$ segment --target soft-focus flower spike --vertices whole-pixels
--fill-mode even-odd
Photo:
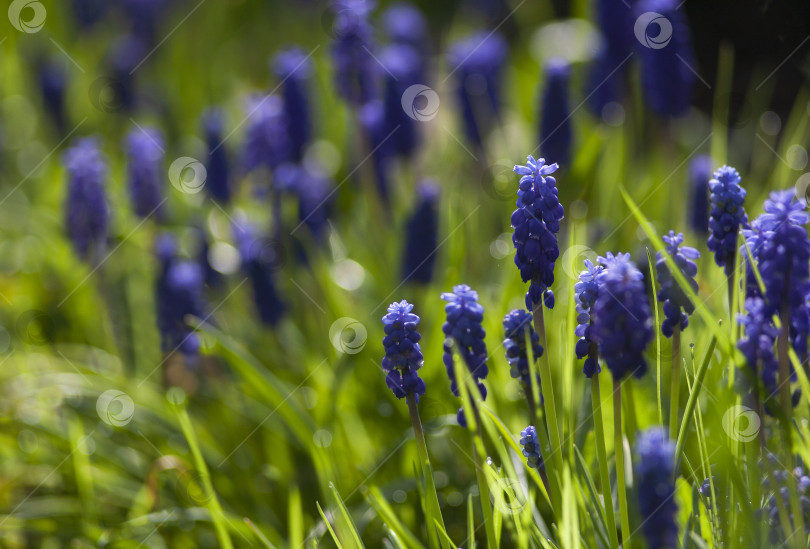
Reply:
[[[524,388],[528,389],[531,384],[529,356],[526,344],[526,329],[532,346],[532,354],[536,362],[543,354],[543,349],[539,341],[539,336],[534,330],[532,323],[532,315],[523,309],[515,309],[505,316],[503,322],[505,337],[503,344],[507,359],[510,366],[510,374],[512,378],[520,380]]]
[[[294,47],[282,51],[276,55],[272,64],[273,71],[281,83],[284,114],[291,157],[293,161],[299,162],[303,158],[304,150],[310,140],[312,131],[312,117],[307,88],[312,69],[312,64],[305,52],[299,48]]]
[[[544,461],[541,452],[538,438],[535,426],[529,426],[521,431],[520,443],[523,447],[522,452],[527,459],[527,465],[532,468],[544,470]]]
[[[258,96],[250,99],[247,111],[248,119],[244,146],[244,150],[246,166],[249,171],[262,167],[273,170],[290,158],[290,152],[283,107],[283,103],[279,97],[271,94],[266,96]]]
[[[361,107],[358,113],[359,122],[367,137],[371,151],[371,162],[374,169],[376,187],[383,201],[387,203],[389,191],[389,180],[390,164],[393,158],[389,140],[392,133],[400,130],[389,128],[385,116],[385,106],[382,100],[375,100],[369,102]]]
[[[607,268],[597,275],[596,279],[600,286],[599,294],[592,309],[592,328],[591,333],[598,346],[599,353],[616,380],[621,380],[626,375],[631,373],[637,377],[642,377],[648,367],[643,352],[653,337],[651,309],[645,290],[642,274],[630,260],[630,255],[620,253],[615,256],[609,252],[604,257],[600,257],[599,262]]]
[[[44,109],[51,118],[55,128],[60,135],[65,133],[67,122],[67,116],[65,110],[65,92],[67,84],[67,74],[62,66],[50,60],[46,60],[38,66],[37,75]]]
[[[411,117],[405,110],[402,103],[404,95],[410,86],[424,83],[424,78],[421,72],[422,68],[418,52],[411,46],[404,44],[394,44],[385,48],[380,55],[381,64],[385,69],[380,71],[384,81],[384,94],[383,98],[385,130],[387,150],[396,155],[407,157],[413,154],[418,144],[418,122]]]
[[[486,399],[487,391],[482,382],[488,375],[487,352],[485,341],[485,331],[482,325],[484,309],[478,302],[478,294],[466,284],[453,286],[453,291],[441,294],[441,299],[448,303],[445,307],[446,321],[442,327],[447,340],[444,345],[443,359],[450,382],[450,390],[456,397],[460,396],[458,384],[455,374],[453,357],[454,349],[462,358],[479,390],[482,400]],[[457,416],[459,424],[466,427],[467,423],[461,408]]]
[[[762,298],[755,297],[746,299],[745,304],[745,314],[738,315],[738,321],[743,329],[743,334],[737,345],[745,357],[748,367],[761,379],[766,392],[766,399],[775,396],[778,391],[778,374],[779,366],[775,351],[775,344],[780,332],[773,323],[769,310]],[[790,374],[795,378],[795,371]]]
[[[568,63],[560,59],[552,59],[545,66],[545,87],[542,97],[539,143],[541,152],[545,158],[552,158],[566,166],[570,161],[572,137],[572,124],[570,111],[568,86],[570,71]]]
[[[415,394],[418,403],[419,397],[425,394],[425,385],[423,380],[419,378],[417,371],[422,367],[424,361],[419,344],[421,336],[417,329],[420,318],[412,312],[414,306],[403,299],[400,303],[394,302],[388,308],[388,313],[382,317],[385,335],[383,342],[385,350],[385,356],[382,361],[382,367],[386,374],[386,383],[398,399],[404,398],[409,393]]]
[[[366,103],[375,97],[376,93],[375,87],[376,63],[369,51],[375,51],[372,28],[368,21],[368,16],[373,4],[367,0],[333,0],[331,4],[335,17],[333,28],[334,39],[332,45],[332,54],[336,86],[343,99],[353,106],[358,106]]]
[[[382,19],[385,32],[389,39],[395,43],[405,44],[420,50],[428,42],[427,29],[427,22],[422,12],[415,5],[405,2],[395,2],[390,5],[383,14]]]
[[[262,323],[269,326],[275,326],[283,316],[285,309],[284,303],[276,286],[274,275],[279,266],[275,242],[269,239],[257,237],[252,228],[243,222],[234,225],[234,229],[244,271],[249,278],[253,288],[254,302]]]
[[[107,163],[99,148],[98,140],[92,137],[76,139],[62,158],[68,174],[68,188],[65,206],[66,232],[72,242],[77,255],[83,259],[98,259],[106,243],[110,214],[104,188],[108,172]]]
[[[601,369],[597,360],[591,354],[591,346],[596,344],[592,335],[592,309],[599,294],[599,285],[597,278],[604,269],[604,265],[594,265],[588,258],[584,262],[586,269],[579,274],[578,281],[574,287],[578,327],[575,330],[575,335],[580,336],[575,348],[576,356],[580,359],[585,358],[583,372],[587,378],[591,378],[594,374],[600,373]]]
[[[453,44],[447,57],[448,65],[456,80],[456,92],[467,137],[474,145],[480,147],[500,112],[501,84],[501,74],[508,51],[507,44],[500,34],[482,31]]]
[[[662,116],[680,116],[686,113],[691,103],[693,88],[696,81],[695,62],[687,20],[680,10],[678,0],[641,0],[635,7],[635,24],[634,31],[639,42],[636,48],[640,58],[641,78],[645,101],[652,111]],[[639,21],[646,22],[646,26],[639,27]]]
[[[220,108],[211,108],[202,113],[202,127],[207,149],[207,156],[205,164],[207,175],[205,187],[209,195],[214,199],[223,203],[229,203],[232,192],[230,178],[230,168],[227,150],[224,145],[224,114]]]
[[[305,225],[316,238],[321,237],[326,229],[330,214],[333,183],[327,176],[311,166],[302,167],[294,164],[282,164],[273,175],[281,191],[294,193],[298,200],[298,220]]]
[[[642,432],[638,437],[636,448],[638,459],[636,460],[639,510],[643,521],[641,527],[650,548],[665,549],[676,549],[678,545],[678,531],[677,516],[678,508],[675,498],[674,470],[675,466],[675,445],[662,427],[654,427]]]
[[[717,265],[725,268],[726,275],[730,275],[733,271],[737,248],[737,236],[740,228],[747,228],[748,220],[745,210],[743,206],[746,194],[745,189],[740,186],[741,179],[738,173],[734,168],[724,165],[717,170],[709,183],[711,209],[709,223],[710,236],[707,242],[708,247],[715,255],[715,261]]]
[[[689,223],[696,234],[703,236],[708,234],[709,218],[709,181],[712,177],[711,166],[711,158],[706,155],[698,155],[691,161],[689,170],[690,206],[688,216]]]
[[[764,480],[765,486],[771,493],[766,496],[766,501],[762,510],[766,513],[765,519],[772,547],[778,547],[787,546],[789,539],[785,539],[785,535],[780,518],[779,508],[780,504],[787,514],[790,524],[797,524],[792,510],[789,482],[795,483],[800,510],[804,516],[806,536],[808,527],[807,518],[810,514],[810,477],[802,466],[797,466],[791,470],[784,468],[779,460],[774,455],[769,453],[766,459],[770,462],[766,469],[772,471],[771,475],[766,476]],[[774,485],[770,482],[773,477]]]
[[[524,282],[530,282],[529,291],[526,295],[526,308],[531,310],[543,299],[547,307],[553,308],[553,294],[549,288],[554,282],[554,266],[559,254],[559,249],[556,235],[559,230],[559,223],[565,212],[559,201],[555,178],[549,175],[557,170],[557,164],[546,165],[542,158],[536,160],[530,155],[525,166],[515,166],[514,171],[522,176],[519,184],[517,206],[511,217],[511,224],[514,229],[513,242],[516,250],[515,261]]]
[[[160,218],[161,208],[164,198],[162,189],[164,185],[165,171],[163,164],[164,158],[164,141],[161,132],[153,128],[134,128],[127,135],[125,143],[128,157],[127,167],[129,188],[133,209],[136,215],[142,218],[152,215],[156,215]]]
[[[662,252],[657,252],[656,270],[661,288],[658,295],[659,301],[663,302],[663,307],[665,318],[661,326],[662,332],[665,337],[672,337],[675,326],[682,330],[688,326],[688,318],[694,311],[695,307],[672,274]],[[697,272],[697,265],[693,260],[701,256],[695,248],[685,246],[681,247],[683,240],[683,234],[670,231],[668,235],[662,236],[666,246],[666,253],[670,255],[681,273],[689,283],[692,289],[697,293],[698,285],[695,279]]]
[[[417,204],[405,227],[405,244],[402,267],[402,276],[403,280],[427,284],[432,280],[438,242],[438,230],[439,226],[438,209],[438,188],[433,182],[425,181],[419,187]]]

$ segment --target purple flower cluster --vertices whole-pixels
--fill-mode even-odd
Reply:
[[[65,216],[66,216],[66,232],[72,243],[77,254],[83,259],[96,259],[105,246],[110,216],[104,186],[108,171],[107,163],[99,148],[98,141],[94,138],[77,139],[65,153],[63,160],[68,173],[68,185]]]
[[[748,365],[761,379],[766,392],[766,398],[774,395],[778,390],[777,378],[779,366],[775,353],[774,348],[779,331],[774,325],[764,300],[758,297],[746,298],[745,307],[746,313],[739,315],[738,320],[743,329],[743,337],[738,341],[737,346],[745,357]]]
[[[137,128],[130,131],[126,138],[126,146],[128,157],[128,163],[127,167],[130,193],[134,212],[142,219],[154,214],[160,215],[160,210],[164,199],[162,190],[165,174],[163,163],[164,157],[164,142],[161,132],[152,128]]]
[[[394,302],[388,308],[388,313],[382,317],[385,334],[383,345],[385,349],[385,356],[382,361],[382,367],[386,374],[386,383],[397,398],[403,398],[410,393],[415,394],[417,399],[425,393],[425,382],[419,378],[417,371],[421,368],[424,360],[419,344],[421,336],[417,329],[420,318],[412,312],[414,306],[403,299],[400,303]]]
[[[563,60],[554,58],[547,63],[545,69],[545,88],[542,96],[539,140],[541,154],[546,158],[551,158],[560,164],[567,165],[571,157],[572,127],[568,88],[570,69],[568,63]]]
[[[521,431],[520,443],[523,447],[522,452],[527,461],[527,465],[532,468],[539,469],[544,469],[544,463],[540,449],[540,446],[535,426],[529,426]]]
[[[374,98],[376,69],[375,61],[369,52],[373,50],[372,28],[367,18],[373,5],[367,0],[333,0],[332,9],[334,14],[332,52],[336,88],[345,101],[353,105],[362,105]]]
[[[737,236],[741,227],[746,229],[748,221],[743,205],[747,193],[740,185],[741,178],[734,168],[724,165],[716,171],[709,183],[711,211],[709,221],[710,236],[707,243],[709,250],[715,254],[715,260],[718,266],[724,267],[728,276],[733,270],[737,247]]]
[[[439,226],[438,209],[438,189],[432,182],[425,182],[419,187],[418,198],[415,209],[408,220],[405,229],[406,237],[402,268],[402,279],[425,284],[432,280],[438,244],[438,230]]]
[[[601,371],[598,361],[591,351],[596,345],[592,332],[592,309],[599,294],[599,287],[598,276],[606,268],[602,265],[594,265],[588,258],[584,262],[586,269],[579,274],[578,281],[574,286],[577,317],[577,326],[574,333],[580,338],[576,344],[575,351],[578,359],[585,358],[583,372],[588,379]]]
[[[657,298],[663,302],[663,307],[665,319],[662,323],[662,332],[665,337],[672,337],[674,329],[678,327],[681,331],[688,326],[688,316],[693,313],[695,307],[673,275],[662,252],[657,253],[656,269],[661,287]],[[666,245],[666,252],[672,259],[680,272],[686,279],[695,293],[699,287],[695,278],[697,272],[697,265],[693,260],[699,258],[700,254],[695,248],[681,245],[684,239],[683,234],[670,231],[668,235],[664,235],[663,239]]]
[[[454,347],[463,360],[479,390],[482,399],[486,399],[487,391],[482,382],[488,375],[486,344],[484,340],[485,331],[482,325],[484,309],[478,301],[478,293],[465,284],[453,286],[453,291],[440,294],[442,299],[448,303],[445,307],[446,319],[442,329],[447,339],[444,345],[443,359],[450,382],[451,392],[456,396],[460,396],[459,388],[454,369]],[[458,423],[466,427],[466,420],[461,408],[458,413]]]
[[[529,359],[527,345],[527,335],[531,342],[532,350],[532,355],[535,361],[542,356],[543,348],[540,344],[538,335],[532,327],[532,315],[523,309],[515,309],[507,314],[504,318],[503,323],[505,338],[503,343],[507,360],[510,366],[510,374],[512,378],[520,380],[524,387],[528,389],[531,384]]]
[[[638,495],[639,509],[643,521],[642,530],[650,547],[660,549],[674,549],[678,547],[677,505],[675,498],[674,468],[675,464],[675,446],[664,429],[659,427],[654,427],[640,433],[636,444],[637,460]]]
[[[312,65],[307,55],[300,48],[294,47],[282,51],[275,56],[272,66],[274,73],[280,81],[287,138],[289,142],[290,155],[292,160],[298,162],[303,158],[304,150],[310,140],[312,131],[312,117],[307,90],[308,81],[312,71]]]
[[[266,96],[258,96],[251,99],[248,106],[248,125],[245,138],[244,148],[246,168],[250,171],[263,167],[273,170],[289,159],[290,152],[289,148],[290,144],[286,129],[286,122],[284,114],[284,105],[280,97],[271,94]]]
[[[554,308],[554,294],[549,288],[554,283],[554,266],[559,254],[557,237],[560,227],[559,223],[564,215],[564,210],[559,201],[555,178],[550,175],[558,169],[557,163],[546,165],[542,158],[536,160],[530,155],[527,160],[527,164],[515,166],[514,171],[521,176],[518,193],[517,208],[511,216],[511,224],[514,229],[513,242],[516,249],[515,261],[524,282],[530,282],[529,291],[526,296],[526,307],[530,310],[543,299],[547,307]]]

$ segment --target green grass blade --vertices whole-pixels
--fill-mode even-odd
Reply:
[[[467,502],[467,513],[468,535],[469,549],[475,549],[475,534],[474,511],[473,504],[472,495],[468,495]]]
[[[717,337],[713,335],[697,373],[693,388],[690,393],[681,423],[676,443],[675,458],[676,464],[682,452],[685,441],[688,424],[691,420],[691,417],[697,403],[698,399],[708,367],[711,361],[717,341]]]
[[[418,539],[401,521],[390,505],[380,491],[376,486],[371,486],[365,494],[365,498],[380,517],[383,522],[403,541],[408,548],[421,549],[425,549],[424,545]]]
[[[316,502],[317,509],[325,524],[325,525],[329,532],[338,549],[343,549],[343,546],[337,536],[333,528],[321,507],[319,502]]]
[[[659,313],[658,300],[656,288],[656,279],[655,268],[652,256],[648,248],[647,253],[650,276],[650,282],[652,291],[655,334],[656,336],[656,378],[657,400],[658,423],[663,425],[662,387],[663,385],[661,359],[661,335]]]
[[[356,525],[338,491],[334,484],[330,483],[330,488],[337,502],[343,517],[349,527],[351,533],[357,547],[364,547],[359,533],[357,529]]]

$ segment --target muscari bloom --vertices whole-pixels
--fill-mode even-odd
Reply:
[[[527,332],[532,346],[532,355],[535,361],[542,357],[543,349],[539,342],[539,336],[534,330],[532,324],[532,315],[523,309],[515,309],[505,316],[503,322],[505,337],[503,344],[507,359],[510,366],[510,374],[512,378],[520,380],[524,387],[529,388],[531,383],[529,359],[526,342]]]
[[[690,105],[693,88],[696,79],[694,68],[695,62],[687,20],[678,9],[678,2],[674,0],[641,0],[635,7],[636,22],[634,29],[638,40],[637,51],[640,57],[641,79],[645,101],[654,112],[662,116],[680,116],[686,113]],[[644,26],[639,25],[646,22]]]
[[[429,283],[432,279],[438,244],[438,227],[439,223],[438,214],[438,188],[432,182],[426,181],[419,188],[416,206],[405,226],[405,245],[403,254],[402,271],[403,280],[408,280],[424,284]]]
[[[636,444],[638,491],[639,510],[643,520],[642,529],[650,548],[661,549],[674,549],[678,547],[677,504],[674,497],[675,489],[674,477],[675,457],[675,446],[663,428],[654,427],[640,433]]]
[[[264,167],[272,171],[281,164],[289,159],[290,145],[286,131],[286,122],[283,109],[283,103],[279,97],[271,94],[252,98],[248,108],[248,125],[245,138],[244,147],[246,166],[249,171]]]
[[[731,274],[734,268],[737,246],[737,236],[740,228],[747,228],[748,219],[743,206],[746,194],[745,189],[740,186],[741,179],[738,173],[734,168],[724,165],[716,171],[709,183],[711,211],[709,221],[709,227],[710,235],[707,242],[708,249],[715,254],[715,260],[718,266],[724,267],[727,275]]]
[[[205,163],[207,175],[205,187],[209,195],[214,199],[223,203],[229,202],[231,197],[229,161],[227,151],[224,146],[223,129],[224,114],[220,108],[210,108],[203,113],[201,122],[207,149],[207,157]]]
[[[290,142],[291,160],[298,162],[303,158],[304,150],[310,140],[312,131],[311,110],[307,90],[307,86],[312,70],[312,65],[307,55],[299,48],[290,48],[279,53],[275,57],[272,66],[275,76],[281,80],[283,106],[288,138]]]
[[[78,138],[64,155],[63,161],[68,173],[68,187],[65,208],[67,234],[72,242],[77,255],[86,260],[96,257],[103,249],[106,241],[110,215],[104,187],[108,171],[107,163],[100,150],[97,138]]]
[[[186,323],[186,316],[203,317],[205,307],[202,270],[196,262],[176,259],[176,244],[171,236],[163,234],[156,241],[156,254],[161,264],[161,268],[156,287],[157,320],[160,333],[163,351],[168,353],[178,351],[185,355],[195,355],[200,347],[197,335]]]
[[[128,133],[125,140],[128,159],[127,167],[129,188],[133,209],[136,215],[142,218],[146,218],[153,214],[159,214],[163,199],[163,182],[165,175],[163,164],[164,156],[164,143],[162,135],[158,130],[151,128],[135,128]]]
[[[394,43],[409,45],[421,51],[425,46],[428,40],[427,31],[427,23],[423,14],[416,6],[405,2],[395,2],[389,6],[383,14],[382,19],[384,30],[389,39]]]
[[[393,157],[389,141],[393,133],[400,130],[390,128],[385,117],[385,106],[382,100],[373,100],[362,106],[358,113],[358,119],[371,148],[371,161],[374,171],[376,187],[383,201],[387,203],[389,191],[389,180],[390,164]]]
[[[302,166],[288,163],[280,166],[277,170],[274,177],[282,191],[294,194],[298,201],[298,220],[307,227],[314,237],[318,238],[322,236],[328,225],[333,193],[333,183],[328,177],[313,166]]]
[[[780,332],[774,325],[764,300],[759,297],[752,297],[745,300],[745,314],[738,315],[738,321],[743,329],[742,337],[736,344],[745,357],[747,364],[762,381],[766,394],[766,399],[774,396],[778,391],[778,376],[779,364],[774,350],[777,338]],[[795,379],[795,372],[791,372],[791,376]]]
[[[619,380],[629,373],[641,378],[648,368],[643,352],[653,337],[652,315],[643,280],[643,275],[630,260],[630,254],[619,253],[615,256],[608,252],[606,257],[600,257],[599,262],[607,268],[596,276],[599,287],[598,295],[592,309],[591,334],[598,345],[599,353],[615,379]]]
[[[67,84],[67,76],[62,66],[48,59],[39,65],[37,75],[44,109],[51,118],[57,131],[60,135],[65,132],[66,126],[65,97],[65,91]]]
[[[484,340],[485,332],[482,323],[484,308],[478,302],[478,293],[467,285],[455,285],[452,292],[441,294],[441,299],[449,303],[445,306],[446,320],[443,326],[443,331],[447,339],[444,345],[443,359],[450,382],[450,390],[457,398],[460,394],[454,368],[454,349],[462,358],[479,390],[482,400],[486,399],[487,391],[482,382],[488,375],[486,344]],[[458,410],[457,418],[460,425],[466,427],[467,423],[462,409]]]
[[[453,44],[448,55],[448,65],[456,79],[456,91],[467,137],[473,144],[480,147],[498,115],[500,111],[501,75],[508,51],[507,44],[499,34],[480,32]]]
[[[758,267],[765,289],[764,299],[769,316],[785,313],[789,315],[791,342],[800,358],[807,357],[807,339],[810,334],[810,310],[806,299],[810,291],[810,242],[805,226],[810,219],[806,211],[803,201],[795,200],[795,191],[790,190],[772,192],[764,206],[765,212],[752,222],[752,229],[743,231]]]
[[[711,158],[706,155],[698,155],[691,161],[689,171],[690,201],[691,207],[689,208],[688,219],[693,231],[700,235],[706,235],[708,232],[709,214],[709,181],[712,177],[711,170]]]
[[[659,301],[663,302],[663,307],[665,319],[662,323],[662,334],[666,337],[671,337],[676,326],[683,331],[688,325],[688,316],[694,312],[695,307],[672,274],[663,254],[657,252],[656,270],[661,286],[658,296]],[[684,239],[683,234],[670,231],[668,235],[664,235],[663,239],[666,245],[666,252],[672,259],[693,290],[697,293],[698,285],[695,279],[697,272],[697,265],[693,260],[699,258],[700,254],[695,248],[681,245]]]
[[[783,547],[787,542],[779,517],[779,510],[778,499],[788,515],[789,524],[796,524],[790,502],[790,490],[787,482],[795,482],[799,504],[802,513],[805,526],[805,536],[810,530],[808,520],[810,516],[810,477],[801,465],[791,470],[780,468],[780,461],[772,454],[768,454],[767,458],[770,463],[769,469],[773,471],[772,476],[776,486],[772,486],[771,476],[765,476],[763,481],[765,489],[773,492],[767,498],[763,510],[766,515],[765,519],[769,528],[770,539],[774,546],[781,543]]]
[[[579,274],[578,281],[574,286],[577,317],[578,324],[574,334],[581,338],[577,341],[575,349],[576,355],[579,359],[585,358],[583,372],[588,379],[601,371],[598,361],[594,355],[596,344],[592,334],[592,323],[591,312],[599,293],[599,286],[598,277],[605,267],[601,265],[594,265],[588,258],[584,262],[586,269]]]
[[[544,469],[544,462],[541,454],[539,442],[536,431],[535,426],[529,426],[521,431],[520,443],[523,447],[522,453],[527,459],[527,465],[532,468],[539,469]]]
[[[545,66],[545,87],[542,97],[539,141],[541,153],[545,158],[552,158],[565,166],[569,163],[571,151],[572,133],[572,126],[570,108],[568,96],[568,86],[570,71],[568,63],[561,59],[552,59]]]
[[[375,96],[376,63],[369,52],[374,50],[372,31],[368,16],[373,4],[367,0],[333,0],[332,7],[335,17],[333,28],[334,39],[332,45],[332,55],[336,85],[339,93],[347,102],[354,106],[365,104]]]
[[[400,303],[394,302],[388,308],[388,313],[382,317],[385,335],[383,342],[385,350],[385,356],[382,361],[382,367],[386,374],[386,383],[397,398],[402,399],[409,393],[415,394],[417,401],[425,392],[425,382],[419,377],[417,372],[423,364],[424,360],[419,344],[421,336],[417,329],[420,317],[412,312],[414,306],[403,299]]]
[[[381,72],[384,79],[384,92],[383,99],[385,128],[385,135],[391,134],[385,144],[389,153],[404,157],[408,157],[414,153],[418,144],[418,122],[411,117],[402,106],[403,97],[407,89],[413,85],[422,83],[424,79],[421,70],[421,62],[418,52],[411,46],[403,44],[394,44],[385,48],[380,56],[381,64],[386,68]],[[415,97],[414,102],[419,101],[420,97]],[[412,106],[417,109],[417,104]]]
[[[252,228],[244,224],[235,226],[236,238],[242,262],[242,267],[252,285],[254,301],[260,319],[265,325],[274,326],[279,322],[284,313],[285,307],[277,288],[274,276],[280,265],[279,248],[273,240],[257,237]]]
[[[559,223],[565,212],[559,201],[555,178],[550,175],[558,169],[557,163],[546,165],[543,158],[535,160],[530,154],[526,165],[515,166],[514,171],[521,176],[518,193],[517,208],[511,216],[511,224],[514,229],[513,242],[516,249],[515,261],[524,282],[530,282],[529,290],[526,295],[526,308],[532,310],[542,299],[548,308],[554,308],[554,294],[549,288],[554,282],[554,265],[560,253],[556,236],[559,231]]]

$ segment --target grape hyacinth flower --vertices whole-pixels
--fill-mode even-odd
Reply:
[[[646,103],[654,112],[662,116],[683,116],[689,108],[695,81],[694,57],[687,20],[678,9],[679,5],[676,0],[641,0],[635,7],[636,20],[634,30],[639,43],[636,49],[640,57],[641,80]]]
[[[663,428],[654,427],[640,433],[636,444],[637,458],[637,473],[639,510],[643,519],[642,530],[650,547],[658,549],[676,549],[678,545],[677,505],[675,498],[674,470],[675,466],[675,446]]]
[[[128,158],[127,168],[130,196],[135,214],[144,219],[153,214],[160,214],[160,209],[164,201],[162,189],[165,173],[163,165],[164,157],[164,142],[161,134],[158,130],[151,128],[135,128],[128,133],[125,141]]]
[[[408,45],[417,49],[424,48],[428,41],[426,20],[422,12],[415,5],[405,2],[394,2],[384,12],[382,18],[383,26],[386,34],[393,43]]]
[[[647,365],[643,352],[653,337],[651,308],[644,288],[643,275],[630,260],[630,253],[613,255],[609,251],[605,257],[600,257],[599,262],[607,268],[595,277],[599,285],[598,296],[592,308],[592,321],[591,332],[598,345],[600,355],[610,370],[615,380],[620,380],[630,373],[640,378],[646,373]]]
[[[478,293],[465,284],[453,286],[453,292],[441,293],[441,299],[449,303],[445,306],[446,320],[443,326],[443,332],[447,338],[444,347],[443,359],[450,382],[451,393],[460,397],[459,380],[455,377],[453,346],[463,360],[479,390],[482,400],[486,400],[487,392],[482,382],[488,375],[486,344],[484,340],[485,331],[482,325],[484,309],[478,302]],[[462,409],[459,409],[457,416],[458,423],[465,428],[467,423]]]
[[[800,510],[803,514],[805,529],[804,535],[810,533],[808,526],[807,518],[810,514],[810,477],[802,466],[798,466],[791,470],[779,468],[779,462],[773,454],[768,454],[767,458],[773,471],[772,475],[775,486],[772,486],[771,478],[765,476],[763,485],[772,492],[765,502],[764,508],[770,536],[770,540],[774,546],[786,546],[787,542],[779,516],[779,503],[788,514],[788,520],[791,525],[796,525],[796,520],[792,514],[793,510],[791,506],[789,482],[795,483]]]
[[[196,262],[176,259],[177,244],[169,234],[163,234],[156,241],[156,254],[161,264],[161,268],[156,287],[157,321],[161,336],[162,348],[165,353],[178,351],[187,356],[197,355],[199,342],[197,335],[186,323],[186,316],[203,317],[205,307],[202,270]]]
[[[748,367],[752,369],[753,373],[761,379],[764,387],[766,400],[774,396],[778,391],[778,375],[779,365],[774,349],[780,331],[774,325],[764,300],[759,297],[745,299],[745,314],[738,315],[738,321],[743,329],[742,337],[736,344],[745,357]],[[795,372],[792,372],[791,377],[795,378]]]
[[[67,76],[62,66],[50,60],[47,60],[42,62],[38,68],[37,73],[38,81],[44,109],[52,120],[55,128],[60,135],[65,133],[66,127],[65,96],[65,91],[67,84]]]
[[[369,51],[374,51],[372,31],[368,16],[373,4],[367,0],[335,0],[331,3],[334,14],[332,56],[337,90],[344,100],[356,107],[366,103],[376,96],[375,87],[376,63]]]
[[[395,44],[385,48],[380,57],[382,66],[386,68],[382,73],[385,82],[383,99],[385,128],[384,132],[386,136],[390,134],[385,145],[392,154],[407,158],[413,154],[418,144],[418,122],[411,117],[404,109],[402,103],[404,94],[409,87],[419,83],[424,80],[421,71],[421,61],[418,53],[411,45]]]
[[[520,443],[523,447],[522,452],[527,459],[527,465],[531,468],[540,469],[544,469],[544,461],[541,454],[539,441],[535,427],[530,425],[521,431]]]
[[[501,83],[501,74],[508,51],[507,45],[500,34],[480,32],[452,45],[447,60],[450,68],[456,79],[456,91],[467,137],[476,147],[482,147],[484,139],[489,132],[500,111]]]
[[[276,171],[275,178],[281,190],[296,195],[298,202],[298,219],[301,224],[306,226],[315,238],[320,238],[328,226],[333,184],[329,178],[314,166],[301,166],[294,164],[283,164]]]
[[[596,358],[596,343],[592,335],[592,310],[599,293],[599,284],[598,279],[599,275],[604,269],[603,265],[596,265],[588,259],[584,259],[585,270],[580,273],[578,280],[574,287],[577,318],[578,324],[574,334],[581,338],[577,341],[575,349],[576,355],[579,359],[585,358],[583,373],[587,378],[591,378],[596,374],[600,373],[601,369]]]
[[[520,381],[525,389],[529,390],[531,386],[529,357],[526,343],[526,329],[532,346],[532,355],[535,361],[542,356],[543,350],[539,340],[539,336],[534,330],[532,324],[532,315],[523,309],[515,309],[505,316],[503,322],[505,337],[503,344],[510,370],[511,377]]]
[[[675,327],[682,331],[688,326],[689,317],[694,311],[695,307],[672,274],[663,253],[657,252],[656,270],[661,288],[657,297],[662,302],[665,318],[661,326],[662,334],[667,338],[672,337]],[[673,260],[681,273],[689,283],[691,288],[696,292],[699,287],[695,278],[697,272],[697,266],[693,260],[699,258],[700,254],[695,248],[681,245],[684,239],[683,234],[672,231],[662,237],[666,245],[666,252]]]
[[[709,181],[712,177],[711,170],[711,158],[706,155],[698,155],[691,161],[689,169],[690,205],[688,219],[692,229],[697,234],[703,236],[708,235],[709,213]]]
[[[410,393],[414,394],[418,403],[419,396],[425,395],[425,382],[419,377],[417,372],[423,364],[424,360],[419,344],[421,336],[417,329],[420,317],[412,312],[414,306],[403,299],[400,303],[394,302],[388,308],[388,313],[382,317],[385,334],[383,345],[385,349],[385,356],[382,361],[382,367],[386,374],[386,383],[397,398],[401,399]]]
[[[278,53],[274,59],[272,66],[276,77],[281,81],[284,116],[292,161],[300,162],[303,157],[304,150],[310,140],[312,131],[312,118],[310,104],[307,92],[308,83],[312,70],[312,63],[301,48],[293,47]]]
[[[387,204],[389,191],[389,168],[392,157],[389,140],[392,130],[388,126],[385,116],[385,107],[382,100],[374,100],[362,106],[358,113],[358,119],[371,148],[371,160],[375,176],[375,184],[382,200]]]
[[[249,101],[248,112],[248,125],[245,138],[244,147],[246,166],[249,171],[264,167],[272,171],[290,158],[289,139],[286,132],[286,122],[283,107],[283,103],[279,97],[272,95],[254,97]]]
[[[109,207],[106,199],[104,186],[108,171],[107,163],[100,150],[98,140],[92,137],[77,139],[64,155],[63,160],[68,174],[67,197],[65,205],[66,225],[66,232],[71,241],[78,256],[83,259],[99,259],[99,255],[105,246],[110,218]]]
[[[208,193],[214,200],[226,204],[230,201],[232,192],[230,182],[230,174],[228,154],[224,146],[223,128],[224,124],[224,112],[219,108],[211,108],[202,113],[202,127],[207,149],[207,155],[205,163],[207,175],[205,186]]]
[[[260,319],[266,326],[275,326],[283,316],[285,308],[274,279],[274,272],[278,270],[280,261],[278,248],[273,240],[257,237],[252,228],[243,224],[235,226],[236,238],[242,262],[242,267],[252,284],[254,301]]]
[[[540,303],[541,297],[548,308],[554,308],[554,295],[550,288],[554,281],[554,266],[559,254],[559,249],[556,235],[559,231],[559,223],[565,212],[559,201],[555,178],[550,175],[558,169],[557,163],[546,165],[543,158],[535,160],[530,154],[527,159],[527,164],[514,166],[514,171],[521,176],[518,193],[517,208],[511,216],[511,224],[514,229],[513,242],[516,249],[515,261],[524,282],[530,282],[529,290],[526,295],[526,308],[532,310]]]
[[[409,280],[426,285],[432,280],[438,244],[438,230],[439,226],[438,211],[438,188],[433,182],[425,181],[419,187],[416,206],[405,226],[405,245],[403,254],[402,273],[403,280]]]
[[[753,231],[743,231],[748,241],[750,236],[749,247],[754,254],[765,289],[765,304],[770,315],[788,315],[781,320],[790,326],[790,340],[797,354],[803,359],[807,356],[807,339],[810,334],[810,312],[806,298],[810,292],[810,240],[805,226],[810,220],[803,201],[795,200],[795,191],[790,189],[771,193],[764,206],[765,212],[752,223]]]
[[[731,275],[734,268],[737,246],[737,236],[740,228],[747,228],[748,220],[743,205],[746,194],[745,189],[740,186],[741,179],[737,171],[732,167],[724,165],[715,172],[713,177],[709,182],[711,209],[709,223],[710,236],[707,242],[708,249],[715,254],[715,261],[717,265],[725,268],[726,275]]]
[[[542,96],[539,141],[541,154],[546,158],[552,158],[565,166],[569,163],[571,153],[572,133],[572,126],[570,108],[568,96],[568,87],[570,68],[567,62],[561,59],[555,58],[548,61],[545,68],[545,88]]]

